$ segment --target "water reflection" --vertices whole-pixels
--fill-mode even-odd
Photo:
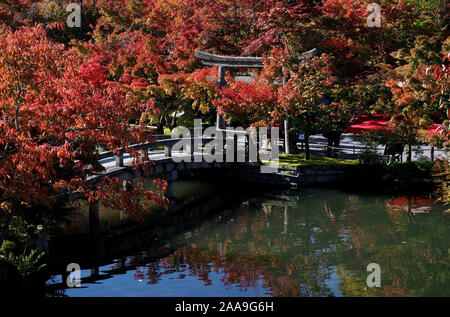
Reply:
[[[218,214],[214,219],[206,220],[200,228],[178,235],[158,248],[153,248],[132,256],[116,259],[109,265],[99,268],[83,279],[83,289],[66,289],[65,294],[69,296],[449,296],[448,226],[449,216],[428,197],[372,197],[350,194],[338,191],[310,190],[300,194],[267,195],[241,203],[233,210]],[[373,262],[381,265],[381,288],[366,288],[367,265]]]

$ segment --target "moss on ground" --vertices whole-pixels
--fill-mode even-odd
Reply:
[[[350,159],[334,158],[319,156],[311,155],[310,160],[306,160],[304,153],[300,154],[280,154],[279,161],[279,165],[292,166],[301,166],[324,165],[355,165],[359,163],[359,161]],[[263,163],[269,163],[269,161],[263,161]]]

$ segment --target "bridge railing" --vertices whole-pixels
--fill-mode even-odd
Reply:
[[[204,137],[200,138],[171,138],[170,135],[162,137],[154,142],[150,143],[135,144],[130,146],[134,151],[144,151],[144,155],[149,155],[149,151],[156,148],[160,147],[164,147],[165,157],[169,158],[172,157],[172,150],[175,144],[181,142],[185,142],[187,150],[186,153],[188,155],[194,155],[194,152],[198,150],[198,146],[204,146],[205,144],[218,139],[213,137],[207,138]],[[99,155],[99,160],[102,160],[110,158],[115,158],[115,165],[118,167],[124,167],[124,155],[128,151],[122,147],[118,152],[110,151],[101,152]],[[237,142],[233,142],[234,146],[237,147]],[[202,142],[198,143],[199,139]],[[224,138],[224,145],[226,140]]]

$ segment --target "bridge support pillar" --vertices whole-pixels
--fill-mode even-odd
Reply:
[[[94,279],[99,277],[99,266],[95,266],[94,268],[91,268],[91,277],[94,278]]]
[[[114,156],[115,158],[115,163],[117,167],[122,167],[124,166],[123,155],[121,152],[120,155],[116,155]]]
[[[172,144],[168,144],[170,145],[165,146],[165,156],[167,157],[171,157],[172,155]]]
[[[100,204],[99,200],[96,200],[96,201],[89,203],[89,229],[91,237],[94,238],[98,237],[100,233],[99,216],[99,210]]]
[[[133,190],[133,183],[130,181],[123,181],[123,190],[127,192],[129,192]],[[123,220],[125,216],[125,210],[123,209],[121,209],[119,214],[120,220]]]
[[[170,171],[167,180],[167,184],[166,197],[169,199],[173,199],[174,197],[174,183],[178,176],[178,171],[176,170],[172,170],[174,171]]]

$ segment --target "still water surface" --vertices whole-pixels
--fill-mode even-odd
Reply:
[[[393,197],[351,194],[342,191],[325,189],[314,189],[298,192],[266,193],[254,198],[238,202],[231,208],[219,212],[191,231],[185,231],[162,243],[118,259],[111,259],[109,265],[82,270],[82,288],[67,288],[62,290],[64,296],[263,296],[450,296],[450,276],[448,250],[450,214],[445,212],[445,208],[434,204],[426,197],[403,196]],[[381,268],[381,288],[368,288],[365,281],[370,273],[366,271],[368,263],[378,263]],[[54,275],[48,284],[62,283],[62,275]]]

